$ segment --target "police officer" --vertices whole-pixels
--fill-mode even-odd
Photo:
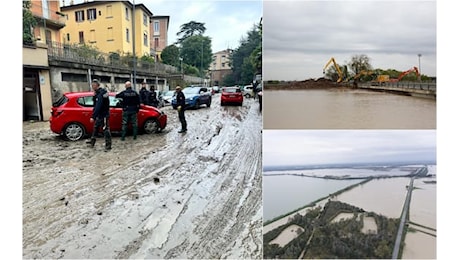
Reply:
[[[185,96],[182,91],[182,87],[178,86],[176,88],[176,94],[177,106],[178,116],[181,123],[181,131],[180,129],[179,133],[185,133],[187,130],[187,123],[185,117],[185,112],[184,114],[185,108]]]
[[[130,81],[125,81],[125,90],[117,94],[116,93],[116,98],[121,98],[123,101],[122,129],[122,133],[121,140],[124,141],[125,139],[128,123],[132,123],[133,135],[134,141],[137,137],[138,127],[138,123],[137,114],[139,110],[140,106],[140,96],[136,91],[132,89]]]
[[[142,86],[139,92],[140,98],[140,103],[146,105],[152,106],[154,104],[151,101],[150,95],[151,95],[150,91],[147,89],[147,85],[145,81],[143,83],[142,81]]]
[[[93,101],[94,106],[92,116],[89,121],[94,124],[91,138],[88,143],[89,143],[91,147],[95,147],[96,137],[102,126],[105,140],[105,152],[111,149],[112,140],[111,139],[111,135],[109,127],[109,118],[110,114],[109,109],[109,94],[107,90],[100,87],[99,81],[95,79],[91,84],[94,92]]]

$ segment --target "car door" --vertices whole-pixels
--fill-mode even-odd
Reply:
[[[110,121],[110,127],[111,131],[121,131],[122,121],[122,106],[121,99],[117,98],[116,99],[114,95],[110,95],[109,98],[110,114],[110,118],[109,123]]]
[[[208,93],[207,88],[202,87],[201,89],[200,87],[200,104],[206,104],[208,101],[209,97]]]

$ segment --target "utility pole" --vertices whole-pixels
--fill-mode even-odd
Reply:
[[[420,57],[421,59],[422,54],[418,54],[419,64],[418,71],[419,69],[419,75],[420,79],[419,79],[421,82],[421,77],[422,73],[421,68]]]
[[[135,38],[135,0],[133,0],[132,15],[132,33],[133,51],[133,80],[132,85],[134,90],[136,90],[136,70],[137,64],[136,59],[135,40],[136,36]]]

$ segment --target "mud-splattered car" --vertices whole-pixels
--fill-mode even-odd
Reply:
[[[50,128],[52,132],[62,135],[66,139],[72,141],[77,141],[92,133],[93,125],[90,121],[93,108],[93,92],[74,92],[70,93],[64,93],[53,105],[51,111],[50,124]],[[160,110],[151,106],[141,105],[138,115],[138,126],[141,132],[149,134],[159,132],[165,128],[167,123],[167,115]],[[110,126],[111,132],[121,132],[122,120],[122,113],[121,100],[115,97],[116,93],[111,92],[109,97],[110,103]]]

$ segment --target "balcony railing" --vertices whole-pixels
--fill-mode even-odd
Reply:
[[[75,44],[63,44],[61,43],[53,42],[48,44],[48,56],[49,60],[72,62],[99,66],[103,66],[121,69],[133,69],[134,60],[132,56],[122,56],[115,54],[109,54],[101,52],[82,46]],[[179,72],[178,68],[157,62],[153,63],[143,61],[138,58],[136,60],[136,71],[163,75],[166,74],[178,74]]]

